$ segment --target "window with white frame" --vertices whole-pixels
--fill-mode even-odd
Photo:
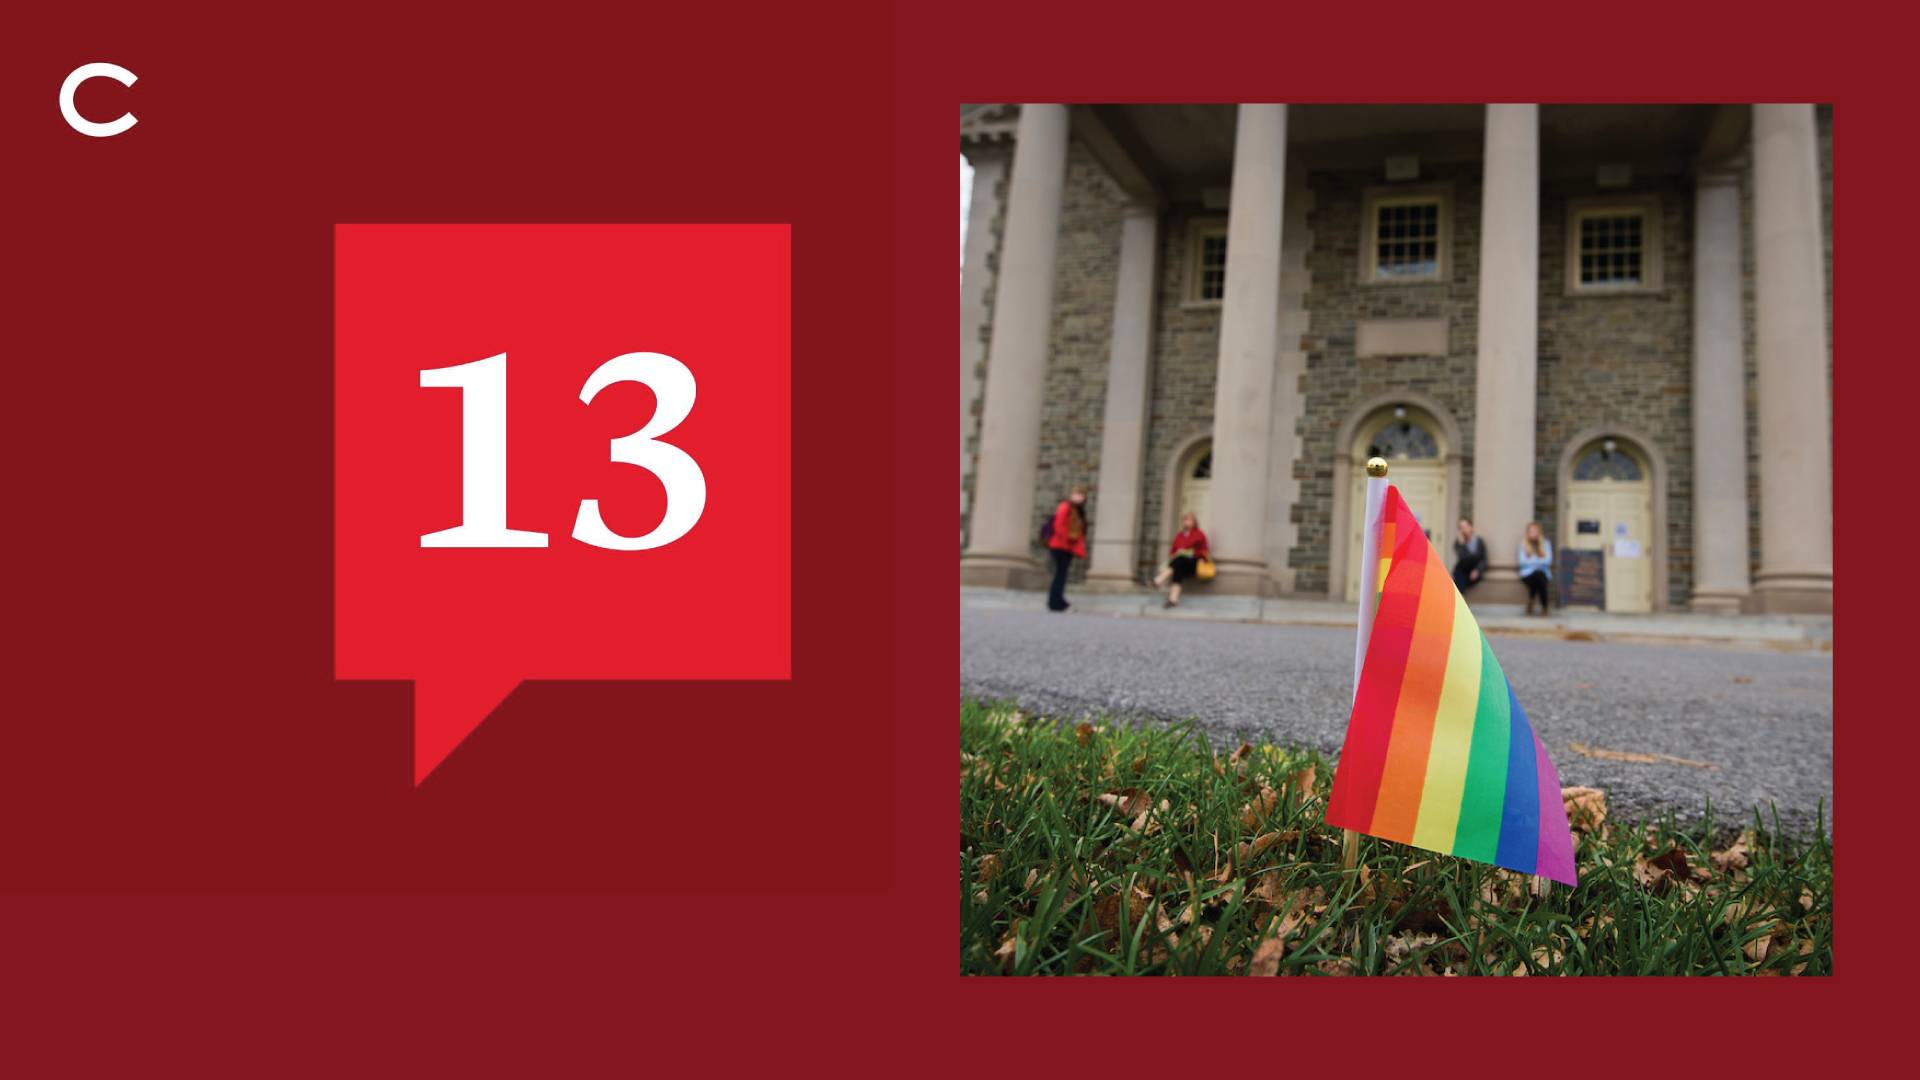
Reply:
[[[1186,303],[1206,306],[1223,302],[1226,270],[1227,224],[1223,219],[1195,222],[1191,229],[1188,282]]]
[[[1615,199],[1582,199],[1570,201],[1567,228],[1567,291],[1571,294],[1596,294],[1658,291],[1662,283],[1661,234],[1658,200],[1653,196],[1632,196]]]
[[[1414,283],[1443,281],[1447,278],[1450,235],[1450,196],[1446,188],[1429,185],[1406,185],[1367,189],[1364,208],[1362,281],[1375,284]]]

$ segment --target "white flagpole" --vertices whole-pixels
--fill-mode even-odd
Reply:
[[[1354,664],[1354,695],[1356,699],[1375,611],[1379,583],[1378,572],[1380,521],[1388,483],[1388,464],[1383,458],[1373,457],[1366,464],[1365,514],[1359,572],[1359,601]],[[1350,870],[1356,864],[1359,834],[1354,830],[1343,830],[1342,867]]]

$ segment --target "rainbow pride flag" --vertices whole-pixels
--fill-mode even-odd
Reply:
[[[1378,525],[1382,574],[1363,664],[1326,814],[1329,825],[1576,885],[1570,832],[1557,773],[1478,626],[1440,558],[1397,489],[1387,485]]]

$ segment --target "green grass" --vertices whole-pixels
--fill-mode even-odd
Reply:
[[[1420,849],[1362,837],[1356,870],[1340,869],[1341,834],[1321,821],[1332,768],[1317,756],[1262,746],[1219,755],[1192,725],[1068,725],[965,699],[961,707],[960,963],[967,974],[1625,974],[1818,975],[1832,972],[1831,847],[1823,822],[1810,840],[1790,841],[1754,822],[1737,836],[1708,822],[1691,828],[1582,821],[1574,839],[1580,884],[1535,894],[1529,877]]]

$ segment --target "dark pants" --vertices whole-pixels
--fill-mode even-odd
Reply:
[[[1525,576],[1523,580],[1529,591],[1530,599],[1538,599],[1544,610],[1549,604],[1548,576],[1545,571],[1537,570]]]
[[[1456,565],[1452,572],[1452,578],[1457,588],[1463,593],[1476,583],[1471,574],[1478,568],[1478,563],[1463,561]]]
[[[1066,600],[1064,594],[1068,572],[1074,557],[1072,552],[1062,549],[1049,549],[1053,561],[1054,571],[1048,598],[1048,608],[1055,611],[1064,611],[1070,606]]]

